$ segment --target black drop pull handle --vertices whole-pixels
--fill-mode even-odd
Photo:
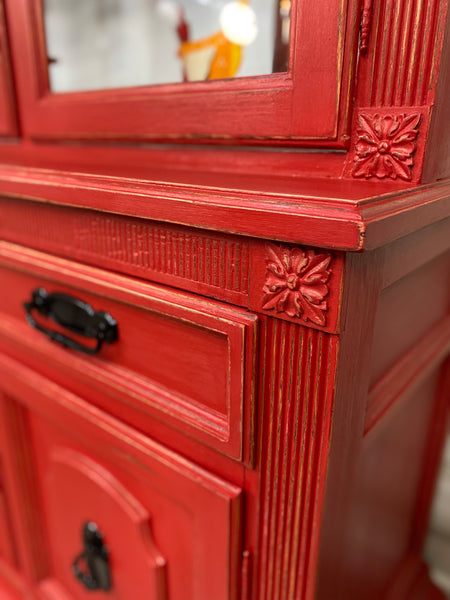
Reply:
[[[86,522],[83,526],[82,533],[84,550],[74,559],[72,567],[75,575],[80,582],[89,590],[93,591],[98,590],[109,591],[111,588],[111,578],[110,574],[108,550],[103,541],[103,537],[97,526],[94,522]]]
[[[53,340],[66,347],[74,349],[90,354],[97,354],[104,343],[110,343],[116,341],[118,337],[118,328],[117,323],[111,315],[102,311],[96,311],[88,304],[76,298],[58,292],[48,293],[43,287],[33,290],[31,300],[24,303],[27,319],[30,325],[43,333]],[[43,316],[48,317],[61,326],[76,334],[97,340],[95,346],[84,345],[57,331],[45,328],[36,321],[33,314],[34,310]]]

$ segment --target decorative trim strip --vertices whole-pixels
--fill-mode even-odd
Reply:
[[[199,231],[176,225],[165,225],[147,220],[99,212],[20,200],[1,199],[0,237],[5,240],[15,242],[64,257],[142,277],[154,281],[186,289],[246,306],[249,284],[249,244],[245,239]]]
[[[312,598],[315,580],[323,494],[331,430],[332,407],[334,394],[334,377],[338,347],[338,337],[277,319],[262,317],[261,322],[261,349],[260,364],[264,365],[261,377],[261,405],[264,409],[260,463],[261,478],[260,487],[260,551],[257,578],[259,588],[256,597],[260,600],[304,600]]]
[[[360,53],[363,55],[367,55],[370,34],[372,23],[373,0],[364,0],[362,11],[361,22],[360,45]]]

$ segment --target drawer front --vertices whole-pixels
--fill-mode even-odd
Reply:
[[[248,462],[252,459],[255,341],[257,318],[243,310],[230,308],[214,301],[202,300],[195,296],[112,274],[5,243],[0,243],[0,283],[9,292],[0,296],[0,333],[17,339],[45,355],[58,369],[77,374],[77,379],[88,379],[97,396],[107,394],[141,414],[145,429],[145,418],[159,420],[237,460]],[[118,323],[118,340],[103,346],[98,354],[90,356],[75,350],[67,350],[27,324],[23,304],[36,288],[43,288],[49,293],[62,293],[90,305],[94,310],[107,311]],[[40,327],[57,330],[58,326],[50,319],[33,313]],[[80,341],[81,337],[66,331],[68,335]]]
[[[231,600],[237,599],[240,546],[240,517],[241,489],[220,479],[154,442],[60,387],[0,354],[0,378],[8,413],[26,422],[27,438],[16,443],[28,444],[28,452],[22,452],[25,462],[24,471],[35,471],[34,490],[29,489],[28,508],[35,517],[29,533],[35,544],[40,544],[39,568],[35,569],[35,583],[43,599],[88,600],[94,588],[97,597],[118,600]],[[101,552],[95,556],[97,566],[93,569],[88,560],[91,551],[84,541],[83,530],[88,523],[97,528]]]

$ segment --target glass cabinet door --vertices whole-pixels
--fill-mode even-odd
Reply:
[[[287,71],[287,63],[280,68],[279,54],[283,50],[286,57],[289,41],[290,0],[278,6],[278,0],[257,0],[254,7],[246,0],[76,0],[43,0],[43,15],[47,53],[49,57],[49,84],[53,93],[92,90],[271,74],[274,69]],[[275,43],[279,19],[285,43],[280,39]]]
[[[23,123],[26,134],[35,139],[82,139],[193,143],[244,143],[250,145],[304,145],[345,146],[355,61],[359,8],[358,0],[331,0],[316,2],[305,0],[75,0],[5,0],[14,52],[17,83],[22,101]]]

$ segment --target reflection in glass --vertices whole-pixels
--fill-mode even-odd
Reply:
[[[54,92],[78,91],[259,75],[287,70],[289,47],[290,0],[42,0],[49,67],[50,88]]]

